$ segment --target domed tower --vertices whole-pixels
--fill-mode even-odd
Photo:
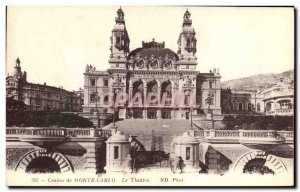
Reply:
[[[22,75],[20,63],[21,63],[18,57],[16,60],[16,62],[14,67],[14,71],[13,76],[17,79],[21,79]]]
[[[17,57],[16,62],[14,68],[13,75],[8,77],[6,80],[7,82],[7,95],[12,95],[15,100],[22,101],[24,100],[23,91],[23,86],[25,85],[26,81],[26,74],[25,70],[24,73],[22,72],[20,63],[21,63],[20,59],[18,58]]]
[[[126,69],[126,57],[129,52],[129,46],[130,40],[126,29],[123,10],[120,7],[117,12],[117,16],[115,19],[116,24],[115,25],[113,31],[112,29],[111,44],[111,53],[109,61],[111,68],[117,68]]]
[[[192,26],[192,21],[190,18],[191,14],[187,9],[184,15],[183,20],[182,30],[179,36],[178,43],[178,54],[180,59],[178,63],[178,65],[179,69],[184,70],[195,70],[196,68],[197,63],[197,59],[195,55],[196,51],[196,43],[197,41],[195,37],[196,34],[194,29]]]

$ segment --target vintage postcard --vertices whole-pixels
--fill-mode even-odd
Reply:
[[[294,128],[294,69],[295,7],[251,7],[147,6],[84,6],[8,6],[6,12],[6,46],[6,182],[8,186],[93,186],[97,187],[138,186],[184,187],[225,186],[281,186],[294,187]]]

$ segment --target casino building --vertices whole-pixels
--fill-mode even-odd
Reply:
[[[197,65],[196,50],[197,44],[196,33],[192,25],[191,15],[188,9],[184,14],[182,27],[179,34],[178,42],[178,50],[175,52],[167,47],[164,42],[156,42],[154,39],[150,42],[142,42],[142,46],[131,51],[129,49],[130,39],[126,27],[123,9],[119,8],[115,20],[115,24],[112,30],[111,41],[111,53],[108,61],[110,66],[107,71],[98,71],[91,65],[87,65],[84,75],[84,96],[83,113],[91,113],[98,111],[105,113],[118,113],[119,118],[158,119],[182,119],[189,118],[190,114],[205,113],[209,108],[215,114],[221,114],[221,86],[220,81],[221,77],[218,70],[214,69],[206,73],[201,73],[196,70]],[[148,102],[149,99],[155,102]]]

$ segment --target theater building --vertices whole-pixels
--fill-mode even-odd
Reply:
[[[221,88],[220,81],[221,77],[219,72],[216,68],[206,73],[203,73],[196,70],[197,64],[197,59],[196,55],[197,47],[196,33],[192,25],[191,15],[188,10],[184,13],[182,27],[179,31],[178,46],[177,52],[167,48],[166,42],[156,42],[154,38],[151,42],[142,42],[140,47],[130,51],[129,47],[130,41],[130,34],[128,34],[125,23],[124,11],[120,8],[115,19],[115,24],[112,30],[111,41],[111,52],[108,62],[110,66],[107,71],[98,71],[91,65],[87,65],[84,74],[84,96],[83,113],[91,113],[98,111],[105,113],[110,113],[117,112],[120,118],[157,119],[182,119],[189,118],[191,114],[204,113],[209,109],[216,114],[221,114],[221,109],[220,96]]]

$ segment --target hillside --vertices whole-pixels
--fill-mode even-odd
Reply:
[[[247,77],[243,78],[230,80],[222,82],[222,88],[226,88],[229,87],[232,89],[254,90],[256,90],[259,88],[262,88],[270,86],[276,84],[280,78],[284,78],[288,81],[294,80],[294,70],[290,70],[277,74],[270,73],[266,74],[261,74]]]

